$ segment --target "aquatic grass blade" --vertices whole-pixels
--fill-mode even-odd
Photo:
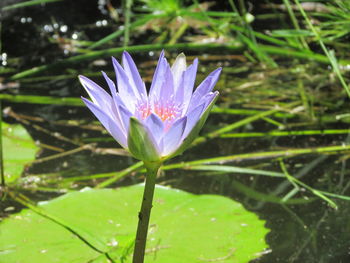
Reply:
[[[62,0],[29,0],[31,1],[26,1],[19,3],[6,6],[1,9],[5,11],[7,11],[8,10],[20,8],[36,5],[39,5],[52,2],[64,1]]]

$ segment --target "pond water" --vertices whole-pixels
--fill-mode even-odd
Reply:
[[[217,87],[221,95],[201,134],[201,141],[181,155],[169,161],[158,179],[158,183],[198,194],[215,194],[229,197],[242,203],[245,208],[255,213],[266,222],[266,227],[271,230],[265,238],[269,248],[253,262],[328,262],[341,263],[350,262],[350,202],[337,197],[349,195],[348,149],[340,150],[349,142],[348,118],[334,118],[346,112],[348,105],[340,84],[331,80],[329,66],[307,61],[280,60],[278,68],[266,68],[247,60],[243,55],[217,51],[195,52],[190,50],[186,52],[190,60],[198,56],[200,63],[198,81],[217,66],[222,66],[224,70]],[[26,167],[22,177],[13,190],[24,194],[34,201],[48,200],[70,190],[81,189],[87,186],[116,187],[135,184],[143,181],[144,176],[138,169],[134,169],[117,180],[110,180],[117,172],[134,165],[138,161],[126,155],[102,128],[87,109],[81,106],[63,105],[60,100],[32,102],[30,96],[16,103],[12,97],[2,101],[5,122],[22,124],[41,147],[35,161]],[[68,57],[78,51],[87,52],[77,41],[89,40],[95,42],[116,28],[107,14],[106,7],[96,1],[64,1],[40,6],[6,11],[2,14],[1,31],[2,77],[1,94],[49,96],[57,98],[66,97],[78,97],[85,94],[76,77],[79,74],[87,75],[102,85],[101,69],[112,76],[110,56],[69,65],[53,67],[36,75],[17,80],[9,79],[12,75],[26,69],[55,62]],[[131,53],[149,85],[160,50]],[[232,168],[244,168],[289,174],[302,182],[296,189],[287,177],[282,178],[238,171]],[[0,203],[2,218],[20,210],[22,206],[8,198]],[[336,196],[325,195],[338,205],[336,209],[316,190],[323,190]],[[132,44],[143,38],[142,34],[138,33]],[[174,59],[176,52],[172,50],[167,56]],[[209,159],[195,164],[191,161]],[[226,132],[217,132],[226,127]],[[12,1],[4,1],[2,6]]]

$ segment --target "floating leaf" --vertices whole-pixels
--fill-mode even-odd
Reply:
[[[2,125],[3,157],[4,157],[4,169],[6,181],[8,183],[12,182],[19,178],[23,171],[25,165],[29,162],[35,160],[35,155],[39,148],[35,144],[33,140],[28,133],[22,126],[18,124],[14,125],[10,125],[3,122]]]
[[[44,212],[44,216],[27,209],[3,221],[0,226],[0,254],[1,262],[13,263],[18,262],[74,262],[78,263],[95,262],[108,262],[107,257],[112,258],[116,262],[131,262],[131,256],[137,221],[137,215],[143,190],[142,184],[115,190],[111,189],[91,190],[72,192],[48,202],[39,205],[40,210]],[[152,212],[146,255],[146,262],[164,262],[168,263],[189,262],[208,262],[212,261],[227,262],[248,262],[266,248],[264,237],[268,230],[264,227],[264,223],[254,214],[245,210],[241,204],[222,196],[208,195],[195,195],[181,191],[158,186],[155,192],[154,206]],[[82,236],[88,242],[82,242]],[[94,250],[94,244],[100,244]],[[59,219],[59,225],[55,219]]]

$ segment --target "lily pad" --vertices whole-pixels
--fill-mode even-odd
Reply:
[[[143,184],[114,190],[113,189],[89,190],[69,193],[51,201],[39,204],[37,212],[26,209],[16,215],[4,220],[0,225],[0,262],[14,263],[19,262],[34,262],[38,263],[65,262],[85,263],[90,262],[117,262],[131,262],[132,245],[136,231],[137,217],[143,190]],[[183,191],[157,186],[155,196],[150,225],[145,262],[179,263],[184,262],[229,262],[233,263],[246,262],[257,257],[267,246],[264,239],[268,229],[264,228],[264,222],[253,213],[246,211],[241,204],[223,196],[209,195],[195,195]]]
[[[35,144],[33,140],[26,130],[19,124],[12,125],[2,122],[2,137],[3,147],[4,169],[5,174],[6,182],[9,183],[13,182],[20,177],[26,164],[31,161],[35,160],[35,155],[39,148]]]

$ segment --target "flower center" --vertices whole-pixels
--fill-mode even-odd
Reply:
[[[164,105],[162,105],[158,103],[154,105],[154,109],[153,110],[156,115],[161,118],[163,122],[165,121],[169,121],[174,120],[179,114],[179,110],[177,106],[172,103],[167,103]]]
[[[168,101],[164,102],[156,102],[152,105],[148,105],[150,104],[146,102],[140,103],[138,105],[137,110],[140,115],[141,119],[145,119],[152,113],[156,114],[163,122],[171,122],[178,118],[181,114],[181,108],[172,101]]]
[[[147,118],[151,113],[151,110],[147,102],[142,102],[137,105],[137,110],[136,110],[139,115],[140,113],[140,116],[143,120]]]

